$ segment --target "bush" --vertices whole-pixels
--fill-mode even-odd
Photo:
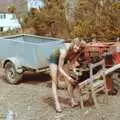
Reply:
[[[76,11],[76,23],[71,32],[71,36],[73,37],[80,36],[91,36],[93,34],[100,37],[107,37],[109,39],[114,36],[120,36],[120,19],[119,21],[120,15],[120,2],[112,2],[109,0],[107,0],[101,7],[99,0],[84,0],[87,2],[82,2],[82,5],[81,2],[83,0],[80,0],[78,6],[77,10]]]
[[[35,34],[40,35],[52,36],[57,37],[64,37],[64,38],[68,36],[68,28],[67,23],[65,17],[64,10],[62,4],[60,4],[61,2],[56,1],[58,0],[52,0],[51,2],[47,2],[46,7],[41,9],[38,11],[34,12],[34,15],[33,13],[29,13],[27,17],[24,20],[25,24],[24,28],[26,29],[27,28],[33,27],[35,31]]]
[[[101,4],[100,0],[78,0],[78,3],[76,9],[75,16],[74,14],[75,19],[75,23],[69,26],[69,24],[66,18],[64,6],[63,3],[65,2],[62,0],[46,0],[46,6],[38,11],[36,10],[35,12],[35,9],[26,16],[24,20],[24,29],[32,28],[35,32],[34,33],[38,35],[44,35],[49,36],[66,38],[83,37],[89,37],[93,35],[93,34],[98,37],[101,37],[106,39],[110,39],[114,36],[120,36],[120,11],[120,2],[111,2],[111,0],[104,0],[103,4],[102,2]]]

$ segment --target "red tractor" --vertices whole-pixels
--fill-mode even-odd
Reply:
[[[90,77],[90,75],[89,71],[90,73],[89,64],[92,63],[96,63],[102,59],[105,59],[105,65],[106,69],[111,69],[109,70],[113,72],[109,72],[112,73],[106,76],[107,80],[107,86],[111,91],[113,88],[113,83],[116,82],[116,80],[118,81],[119,73],[120,71],[119,72],[120,64],[119,66],[120,62],[120,44],[119,44],[116,42],[108,42],[110,43],[102,42],[92,42],[87,44],[86,45],[84,49],[84,55],[78,59],[78,63],[81,65],[76,68],[72,70],[71,75],[74,79],[78,79],[79,82],[81,82]],[[96,74],[98,70],[99,72],[100,66],[99,66],[94,69],[94,74]],[[117,86],[118,84],[119,83],[117,81]],[[114,81],[112,80],[115,79]]]

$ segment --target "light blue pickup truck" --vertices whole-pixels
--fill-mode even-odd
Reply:
[[[45,71],[49,68],[49,64],[48,60],[51,54],[57,49],[63,46],[64,44],[64,40],[62,39],[55,38],[49,37],[45,37],[33,35],[21,34],[23,35],[17,35],[2,37],[0,39],[0,57],[2,65],[5,71],[4,73],[4,77],[7,81],[8,83],[12,84],[16,84],[21,78],[24,72],[27,71],[31,70],[34,71]]]

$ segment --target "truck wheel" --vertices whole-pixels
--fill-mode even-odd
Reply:
[[[15,84],[19,82],[18,81],[22,78],[22,72],[21,74],[17,73],[14,65],[12,62],[7,62],[5,65],[5,73],[4,71],[5,75],[4,73],[4,78],[7,82],[11,84]]]

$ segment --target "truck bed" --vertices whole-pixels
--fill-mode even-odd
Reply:
[[[12,40],[14,41],[25,42],[35,43],[40,44],[38,43],[42,44],[40,43],[54,42],[59,40],[61,39],[49,37],[38,36],[34,35],[22,34],[20,35],[16,35],[4,37],[2,38]]]
[[[0,54],[0,58],[3,59],[7,59],[7,58],[11,59],[16,59],[20,62],[21,66],[28,68],[36,69],[40,69],[48,66],[49,65],[49,61],[48,61],[51,54],[56,51],[57,48],[63,47],[64,43],[64,41],[63,39],[48,37],[32,35],[21,34],[23,35],[16,35],[8,36],[0,38],[0,49],[1,47]]]

